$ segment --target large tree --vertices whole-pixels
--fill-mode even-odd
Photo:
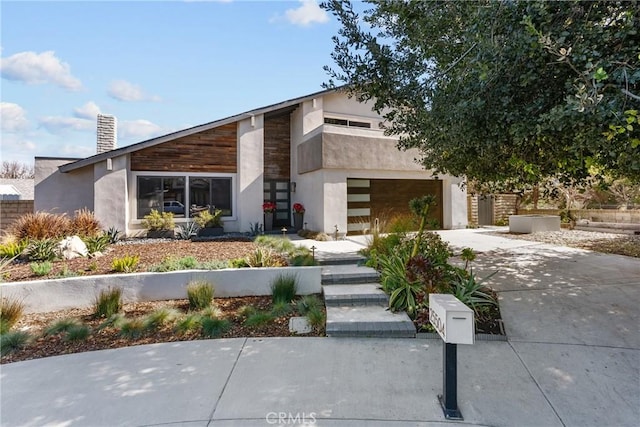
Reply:
[[[358,14],[349,1],[332,0],[321,5],[337,17],[342,27],[334,38],[334,67],[326,67],[330,77],[328,87],[344,83],[360,100],[375,100],[376,109],[389,120],[388,132],[400,136],[400,148],[419,147],[425,168],[478,180],[518,184],[535,183],[547,175],[580,180],[594,173],[604,172],[640,181],[640,123],[637,111],[640,104],[640,15],[638,2],[464,1],[370,1],[369,9]]]

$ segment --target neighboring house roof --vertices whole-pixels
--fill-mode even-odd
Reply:
[[[34,179],[0,179],[0,195],[7,195],[16,194],[20,195],[20,200],[34,200]]]
[[[278,103],[264,107],[259,108],[218,120],[164,135],[124,147],[102,153],[70,163],[60,166],[59,170],[64,173],[88,166],[107,159],[126,154],[170,141],[176,139],[211,129],[256,115],[266,114],[280,110],[293,109],[297,104],[317,97],[323,95],[341,90],[344,86],[333,89],[328,89]]]

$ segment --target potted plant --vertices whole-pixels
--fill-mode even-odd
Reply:
[[[160,212],[153,208],[148,215],[145,215],[142,221],[142,226],[147,229],[147,237],[152,238],[174,238],[174,227],[175,229],[174,214],[171,212]]]
[[[301,230],[303,227],[303,222],[305,210],[304,206],[300,203],[295,203],[293,204],[294,220],[294,230],[297,231]]]
[[[269,201],[262,204],[264,216],[264,227],[265,231],[271,231],[273,227],[273,216],[276,209],[276,203]]]
[[[214,209],[213,213],[208,209],[201,211],[194,217],[194,220],[200,228],[198,232],[198,237],[205,237],[220,236],[224,234],[223,222],[221,218],[222,214],[222,210],[218,209]]]

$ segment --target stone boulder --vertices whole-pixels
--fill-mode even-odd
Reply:
[[[86,244],[82,241],[80,237],[76,236],[70,236],[62,240],[58,245],[58,255],[67,260],[72,259],[79,257],[84,257],[88,256],[88,250]]]

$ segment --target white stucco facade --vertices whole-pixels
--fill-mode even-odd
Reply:
[[[420,156],[416,150],[401,151],[396,148],[396,139],[385,135],[379,126],[383,119],[371,109],[371,104],[359,103],[356,99],[335,91],[327,91],[316,94],[246,113],[196,128],[104,153],[73,163],[73,159],[36,158],[35,210],[73,213],[76,209],[85,208],[92,209],[105,228],[113,226],[129,235],[139,234],[143,231],[137,210],[137,177],[142,174],[131,171],[131,153],[136,150],[163,143],[187,134],[194,133],[233,123],[237,126],[237,173],[227,175],[232,177],[233,216],[225,218],[224,228],[228,232],[247,232],[255,222],[263,223],[263,215],[261,207],[264,195],[265,159],[265,113],[281,111],[289,115],[290,131],[290,204],[302,203],[306,210],[304,221],[309,229],[331,233],[337,228],[343,234],[347,229],[347,179],[390,180],[429,180],[438,179],[442,181],[443,229],[460,228],[467,226],[466,191],[459,186],[461,179],[444,175],[435,177],[415,161]],[[207,172],[193,173],[176,171],[145,173],[154,176],[205,176]],[[354,126],[326,123],[326,119],[354,121]],[[187,222],[189,218],[176,218],[176,223]]]

